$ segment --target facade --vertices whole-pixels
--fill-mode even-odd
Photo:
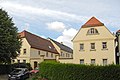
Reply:
[[[53,45],[49,40],[42,38],[29,32],[25,31],[24,31],[20,33],[20,35],[22,38],[22,46],[20,50],[19,56],[17,57],[16,62],[20,63],[18,62],[30,63],[33,69],[34,68],[38,66],[39,65],[37,64],[45,60],[56,60],[56,56],[59,54]]]
[[[115,37],[106,27],[106,26],[94,17],[93,17],[89,20],[83,25],[75,36],[72,41],[73,41],[73,62],[77,64],[92,64],[101,65],[114,64],[112,63],[116,64],[115,53]]]
[[[73,58],[73,50],[69,47],[63,44],[62,42],[60,43],[50,38],[49,39],[56,49],[58,51],[59,55],[59,59],[68,59]]]
[[[120,63],[120,31],[119,29],[116,33],[116,38],[117,36],[116,41],[117,43],[116,52],[117,56],[116,54],[116,59],[118,62],[119,65]]]

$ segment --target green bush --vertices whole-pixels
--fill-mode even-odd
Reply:
[[[102,66],[87,65],[83,65],[69,64],[65,64],[53,62],[42,62],[40,65],[40,76],[49,80],[120,80],[120,65],[116,65]]]

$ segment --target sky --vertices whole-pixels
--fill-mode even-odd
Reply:
[[[20,32],[24,30],[26,30],[32,33],[42,37],[44,38],[48,38],[49,37],[59,42],[64,42],[62,43],[72,48],[72,43],[71,41],[83,24],[89,20],[93,16],[100,20],[101,22],[105,24],[105,25],[111,32],[115,32],[120,29],[120,0],[0,0],[0,8],[1,8],[8,12],[8,13],[17,27],[19,31]]]

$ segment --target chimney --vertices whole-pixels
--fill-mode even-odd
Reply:
[[[63,44],[63,42],[60,43]]]

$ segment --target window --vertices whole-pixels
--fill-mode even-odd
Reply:
[[[23,63],[26,63],[26,60],[23,60]]]
[[[98,34],[98,30],[94,28],[92,28],[88,30],[87,34]]]
[[[20,54],[21,50],[20,51],[19,49],[18,54]]]
[[[84,64],[84,59],[80,59],[80,64]]]
[[[80,50],[84,50],[84,44],[80,44]]]
[[[95,49],[95,43],[91,43],[91,49]]]
[[[103,49],[107,49],[107,42],[102,42],[102,47]]]
[[[16,60],[12,60],[14,64],[15,61]]]
[[[60,56],[64,56],[63,55],[62,51]]]
[[[49,49],[51,49],[51,46],[48,46]]]
[[[95,59],[91,59],[91,64],[95,64]]]
[[[70,57],[70,54],[68,54],[68,57]]]
[[[68,57],[68,54],[66,52],[66,57]]]
[[[19,64],[20,62],[20,60],[16,60],[18,61]]]
[[[107,59],[103,59],[103,66],[107,65]]]
[[[48,52],[46,52],[46,57],[48,57]]]
[[[40,55],[40,51],[38,51],[38,55]]]
[[[63,58],[64,57],[64,53],[62,53]]]
[[[23,54],[26,54],[26,49],[23,49]]]
[[[53,54],[51,52],[51,56],[53,59]]]

